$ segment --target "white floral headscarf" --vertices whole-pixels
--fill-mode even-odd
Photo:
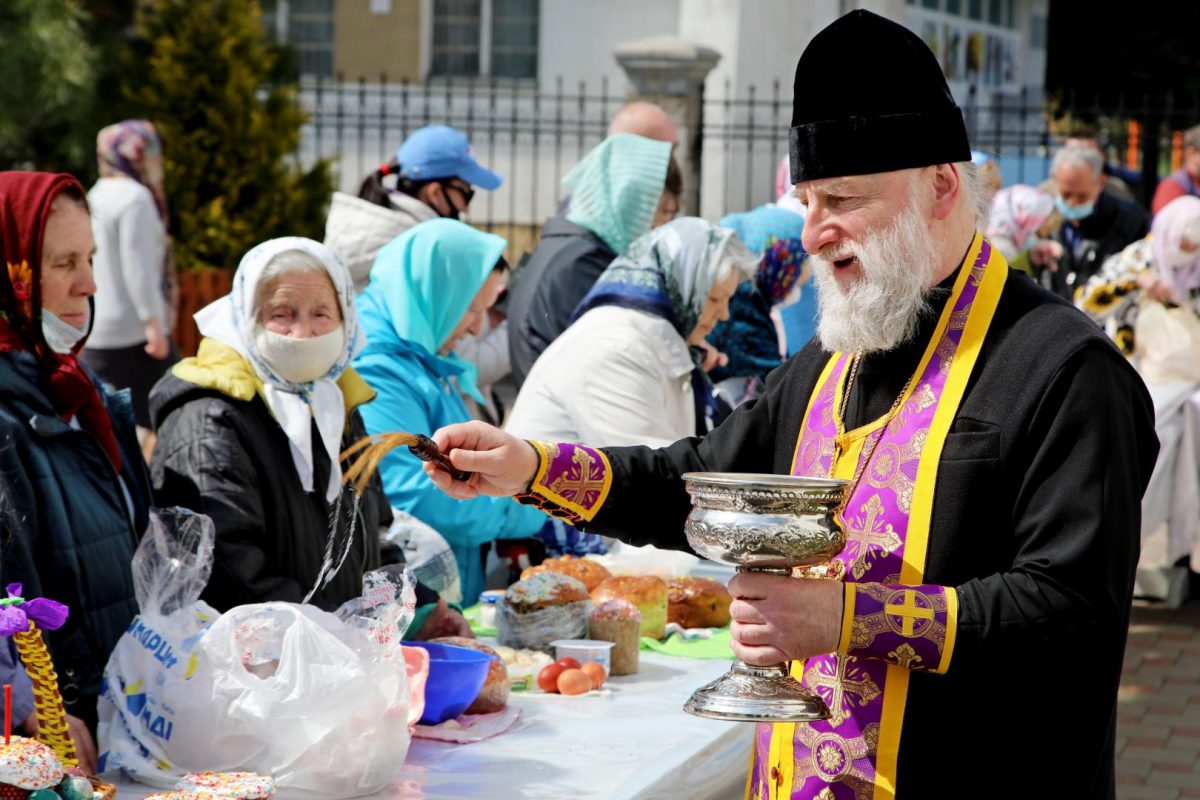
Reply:
[[[331,472],[325,498],[331,502],[340,492],[341,470],[338,458],[346,417],[343,394],[336,381],[366,344],[366,338],[357,320],[352,277],[335,251],[318,242],[303,237],[284,237],[266,241],[251,249],[243,258],[234,277],[231,293],[196,313],[195,318],[201,334],[230,346],[250,362],[264,383],[264,394],[269,409],[289,439],[293,461],[305,491],[313,491],[312,421],[316,421],[323,445],[330,458]],[[325,377],[301,385],[287,381],[272,370],[255,347],[257,292],[265,269],[276,256],[293,249],[308,253],[322,265],[333,283],[341,311],[345,335],[344,350]]]

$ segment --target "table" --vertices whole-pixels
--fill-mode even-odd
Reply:
[[[1154,404],[1156,432],[1160,443],[1160,452],[1142,503],[1142,552],[1137,575],[1137,595],[1163,600],[1169,607],[1178,607],[1186,597],[1187,569],[1173,566],[1182,557],[1190,557],[1192,569],[1200,569],[1200,384],[1185,382],[1154,382],[1147,384]]]
[[[510,703],[523,711],[515,727],[499,737],[473,744],[457,745],[418,739],[412,742],[404,767],[392,784],[374,796],[380,800],[431,800],[435,798],[481,798],[601,800],[652,799],[724,800],[743,797],[754,726],[701,719],[683,713],[682,705],[693,690],[728,670],[729,661],[677,658],[643,650],[639,674],[611,678],[601,692],[578,697],[522,693],[513,693]],[[117,780],[120,798],[140,798],[154,790],[126,780]]]

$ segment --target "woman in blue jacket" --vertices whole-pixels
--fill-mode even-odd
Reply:
[[[393,240],[380,251],[371,270],[370,284],[357,300],[361,324],[369,343],[352,365],[379,394],[374,402],[363,407],[362,415],[369,433],[402,432],[430,434],[446,425],[471,419],[459,392],[483,402],[477,387],[475,365],[453,354],[457,340],[468,334],[478,334],[485,315],[502,290],[505,240],[456,221],[441,219],[424,222]],[[411,514],[442,533],[454,551],[462,581],[464,606],[475,603],[484,586],[480,546],[496,539],[531,537],[547,524],[546,517],[532,507],[521,506],[509,498],[480,497],[464,503],[439,492],[422,471],[421,462],[402,449],[387,455],[380,467],[384,488],[392,505]]]

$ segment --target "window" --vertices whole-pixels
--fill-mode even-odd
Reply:
[[[489,76],[508,78],[533,78],[537,77],[540,0],[433,0],[433,33],[431,71],[432,76],[474,77]]]
[[[947,0],[946,5],[946,13],[955,16],[961,16],[962,12],[962,0]]]
[[[922,6],[927,9],[938,10],[940,5],[939,0],[923,0]]]
[[[436,75],[463,76],[475,76],[480,74],[481,25],[482,19],[482,0],[435,0],[434,11],[432,72]]]
[[[537,68],[539,23],[539,0],[493,0],[491,53],[491,76],[514,78],[524,78],[537,77]]]
[[[983,18],[983,12],[982,8],[983,0],[968,0],[968,17],[973,20],[981,21]]]
[[[334,0],[267,0],[262,3],[264,25],[269,35],[280,43],[291,45],[298,55],[300,74],[328,76],[333,74]]]
[[[1003,6],[1003,0],[989,0],[989,9],[988,20],[990,24],[998,26],[1003,24],[1004,11]]]

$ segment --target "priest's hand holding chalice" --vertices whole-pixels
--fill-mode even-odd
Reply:
[[[845,534],[835,518],[845,499],[848,483],[834,479],[752,474],[691,472],[681,476],[693,503],[685,528],[688,543],[700,555],[738,568],[739,574],[730,582],[733,648],[738,658],[726,675],[696,691],[684,707],[691,714],[733,721],[811,721],[829,717],[825,702],[789,676],[785,662],[835,650],[840,632],[842,584],[838,581],[792,579],[792,569],[826,564],[845,547]],[[437,464],[426,464],[425,470],[442,491],[461,500],[483,495],[528,497],[532,483],[554,485],[547,474],[558,468],[558,446],[528,443],[482,423],[470,423],[443,428],[432,437],[456,468],[472,474],[468,481],[456,481]],[[584,487],[590,477],[597,481],[596,505],[602,504],[605,492],[599,477],[604,459],[600,452],[578,447],[571,449],[573,463],[564,466],[563,486]],[[594,498],[569,494],[567,508],[542,507],[572,523],[582,521],[575,515]]]

